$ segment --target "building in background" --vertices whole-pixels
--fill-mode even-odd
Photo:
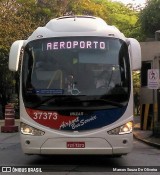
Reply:
[[[145,130],[149,129],[153,129],[155,135],[160,136],[160,124],[159,126],[160,120],[160,87],[159,85],[158,89],[153,90],[148,88],[148,69],[156,69],[160,70],[160,30],[158,31],[156,31],[154,39],[149,39],[145,42],[141,42],[142,55],[142,59],[141,78],[141,89],[140,94],[141,112],[141,129]]]

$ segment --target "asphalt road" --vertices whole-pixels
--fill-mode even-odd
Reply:
[[[24,155],[21,149],[19,138],[19,133],[0,133],[0,165],[4,166],[8,166],[37,167],[52,168],[53,172],[49,173],[44,172],[42,173],[31,173],[34,174],[42,174],[73,175],[96,174],[96,175],[101,174],[118,174],[116,175],[125,174],[133,175],[140,174],[160,174],[154,171],[148,172],[151,168],[153,170],[157,168],[156,166],[160,166],[160,150],[150,146],[138,141],[138,140],[134,139],[134,146],[132,152],[127,155],[120,158],[114,158],[106,156],[41,156],[35,155],[27,156],[29,155]],[[131,172],[124,172],[130,170],[125,168],[131,168]],[[141,172],[137,172],[138,168],[140,168]],[[1,173],[6,175],[12,173]],[[22,173],[13,173],[16,174],[24,174]],[[29,173],[23,173],[26,174],[31,174]],[[6,134],[8,134],[6,138]]]

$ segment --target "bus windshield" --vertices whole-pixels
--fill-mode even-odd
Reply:
[[[26,107],[36,107],[42,109],[58,109],[56,108],[69,109],[75,107],[91,107],[95,108],[97,107],[101,108],[114,107],[120,107],[128,104],[130,93],[130,69],[128,51],[128,47],[126,43],[120,39],[107,37],[80,37],[61,37],[41,39],[29,42],[24,48],[24,52],[22,70],[22,91],[24,103]]]

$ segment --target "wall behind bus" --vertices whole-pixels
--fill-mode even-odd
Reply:
[[[142,55],[142,66],[143,64],[144,63],[149,63],[151,64],[151,68],[156,69],[160,69],[160,41],[151,41],[147,42],[142,42],[140,43],[141,47]],[[153,103],[153,90],[147,88],[149,87],[145,86],[142,85],[140,93],[141,93],[140,96],[140,100],[141,104],[143,104],[148,103],[149,104]],[[147,78],[147,74],[146,77],[142,77],[143,73],[141,71],[141,77],[142,75],[141,79],[146,78]]]
[[[149,41],[145,42],[140,42],[142,54],[142,60],[141,79],[141,83],[140,96],[141,112],[141,116],[142,128],[148,129],[149,124],[151,129],[152,128],[151,124],[153,119],[153,90],[152,89],[148,89],[147,84],[147,80],[148,78],[147,73],[147,69],[160,69],[160,41]],[[156,108],[158,107],[157,98],[157,90],[155,90],[154,101],[154,108]],[[146,110],[148,105],[150,110]],[[147,124],[146,125],[145,127],[143,124],[143,122]],[[145,110],[149,113],[146,114],[145,112],[144,112]],[[157,113],[159,109],[155,109],[157,110],[155,112]],[[152,117],[150,117],[151,115]],[[146,122],[145,121],[146,119]]]

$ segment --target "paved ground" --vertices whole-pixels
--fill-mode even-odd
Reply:
[[[154,137],[153,132],[154,131],[148,130],[145,131],[140,129],[140,124],[139,120],[140,122],[139,116],[135,116],[137,117],[134,117],[135,124],[134,125],[134,137],[137,138],[137,139],[142,141],[150,145],[154,146],[158,148],[160,148],[160,137]]]
[[[1,132],[1,127],[4,126],[5,126],[5,124],[4,120],[0,120],[0,141],[2,141],[9,137],[10,137],[17,133],[17,132],[12,132],[14,133],[6,132],[8,133]],[[20,130],[20,124],[19,119],[16,119],[15,121],[15,125],[13,126],[18,126],[18,132]]]

